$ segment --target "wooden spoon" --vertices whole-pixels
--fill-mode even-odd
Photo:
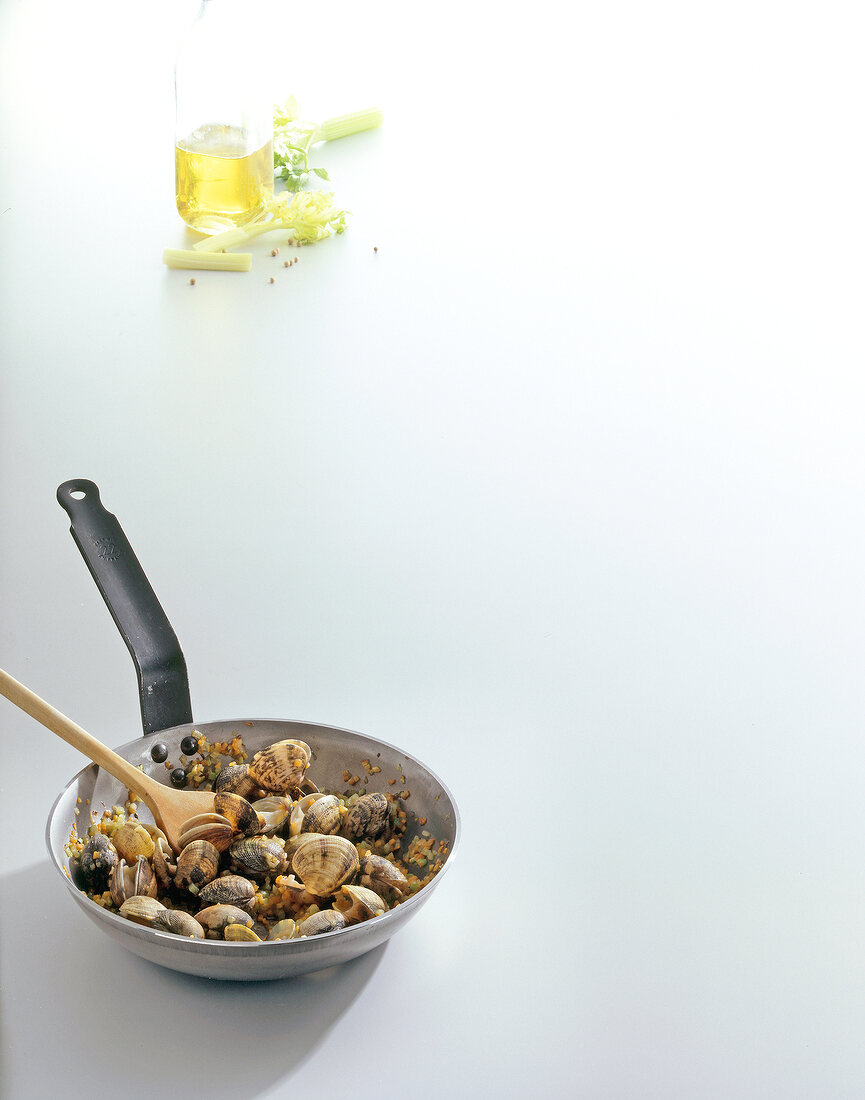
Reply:
[[[82,753],[123,784],[147,805],[153,815],[156,825],[162,830],[175,853],[180,851],[178,840],[181,827],[188,819],[198,814],[212,812],[214,807],[214,795],[212,791],[182,791],[167,786],[147,775],[101,743],[0,668],[0,693],[21,709]]]

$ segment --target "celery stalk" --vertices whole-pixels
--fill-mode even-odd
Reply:
[[[320,141],[331,141],[379,126],[383,120],[383,112],[378,108],[371,108],[331,118],[319,123],[314,131],[311,144]]]
[[[242,227],[236,227],[196,242],[193,246],[193,255],[210,255],[246,242],[251,239],[261,234],[281,228],[281,226],[268,221],[248,223]]]
[[[336,207],[333,202],[333,194],[320,191],[300,191],[293,193],[285,191],[267,201],[260,219],[199,241],[193,247],[193,254],[203,254],[220,253],[221,249],[229,248],[265,233],[276,231],[288,231],[298,244],[310,244],[335,234],[341,234],[345,229],[346,212]]]
[[[251,253],[227,253],[166,248],[163,253],[163,261],[169,268],[178,269],[202,269],[236,271],[247,271],[251,269],[252,257]]]
[[[274,162],[274,173],[284,181],[288,190],[297,191],[305,185],[311,172],[327,181],[327,172],[320,168],[310,168],[308,157],[311,146],[319,142],[336,140],[381,125],[384,113],[378,108],[369,108],[330,118],[320,122],[302,120],[296,99],[291,96],[285,104],[274,106],[273,130]]]

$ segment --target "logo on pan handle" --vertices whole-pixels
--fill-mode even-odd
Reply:
[[[97,548],[98,556],[102,559],[109,562],[116,562],[121,557],[122,551],[117,548],[112,538],[97,538],[93,540],[94,544]]]

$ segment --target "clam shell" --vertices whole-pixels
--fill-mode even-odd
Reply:
[[[211,812],[194,816],[183,823],[178,838],[179,846],[184,848],[195,840],[207,840],[220,852],[226,851],[230,845],[234,834],[234,829],[230,820],[223,815],[215,812]]]
[[[141,895],[136,895],[124,901],[119,910],[120,915],[134,922],[147,926],[151,926],[154,918],[166,908],[157,898]]]
[[[248,775],[248,764],[238,764],[222,768],[216,775],[213,786],[215,792],[231,792],[247,799],[254,796],[259,792],[259,788],[254,779]]]
[[[157,893],[157,879],[151,866],[144,856],[138,856],[134,863],[130,864],[124,859],[120,859],[113,869],[109,883],[109,889],[112,901],[119,909],[125,901],[134,896],[141,895],[155,897]]]
[[[382,894],[392,891],[397,897],[401,896],[408,891],[408,882],[403,872],[385,857],[375,854],[366,854],[361,860],[359,884]]]
[[[283,844],[274,838],[258,836],[243,839],[232,844],[228,854],[240,870],[255,877],[263,877],[282,873],[289,865]]]
[[[204,939],[205,935],[204,929],[200,923],[186,911],[165,908],[155,916],[151,924],[153,928],[189,938]]]
[[[256,886],[251,881],[241,876],[228,874],[219,877],[202,887],[198,895],[198,900],[203,907],[218,904],[227,904],[236,906],[251,913],[255,903]]]
[[[354,885],[343,885],[334,900],[333,907],[343,914],[347,923],[351,924],[360,922],[388,911],[388,906],[380,896],[372,890],[366,887]]]
[[[319,899],[308,891],[302,882],[297,879],[295,875],[292,873],[287,876],[277,876],[274,880],[274,885],[287,899],[289,904],[298,908],[317,903]]]
[[[306,811],[303,819],[301,831],[305,833],[311,832],[329,835],[337,832],[342,822],[339,799],[332,795],[320,795],[315,799]]]
[[[248,774],[256,783],[267,791],[284,794],[300,786],[311,759],[311,751],[308,745],[301,741],[288,739],[276,743],[256,753],[248,766]]]
[[[357,850],[351,841],[339,836],[317,835],[296,850],[292,859],[292,869],[310,893],[322,898],[334,893],[354,876],[359,868],[359,858]]]
[[[294,837],[301,833],[305,813],[301,799],[294,803],[289,816],[289,836]]]
[[[260,832],[263,826],[263,822],[256,811],[246,799],[235,793],[229,792],[218,792],[214,798],[214,810],[230,822],[235,832],[247,836],[253,836]]]
[[[199,888],[215,878],[219,870],[220,854],[217,848],[208,840],[194,840],[185,846],[178,857],[174,885],[180,889],[192,889],[193,894]]]
[[[89,889],[96,893],[102,893],[108,886],[109,878],[119,858],[115,849],[108,836],[101,832],[96,832],[82,850],[79,863],[79,867],[83,878]]]
[[[388,821],[389,802],[385,795],[380,793],[370,793],[360,797],[349,808],[343,827],[344,836],[355,839],[366,838],[373,839],[381,833]]]
[[[272,940],[290,939],[294,938],[296,930],[296,922],[290,918],[286,918],[276,923],[270,928],[267,939]]]
[[[232,923],[225,926],[223,933],[223,937],[226,941],[243,942],[262,942],[261,939],[252,928],[246,925],[238,923]]]
[[[177,868],[174,859],[174,855],[163,833],[155,838],[155,845],[152,860],[152,865],[158,882],[163,890],[168,890],[172,885]]]
[[[308,917],[297,925],[296,932],[297,938],[319,935],[342,928],[347,927],[346,919],[340,911],[331,909],[318,912]]]
[[[316,837],[325,834],[310,833],[301,833],[294,836],[290,836],[286,842],[286,852],[291,860],[299,847]]]
[[[290,798],[276,795],[269,795],[252,803],[252,807],[258,815],[262,822],[262,833],[266,835],[275,833],[280,830],[288,819],[292,811],[292,802]]]
[[[250,915],[236,906],[225,904],[215,904],[200,910],[196,915],[196,919],[204,929],[208,938],[220,938],[227,925],[238,924],[251,928],[254,922]]]
[[[129,864],[134,864],[139,856],[150,859],[154,850],[154,841],[150,833],[138,822],[128,821],[116,829],[112,836],[112,842],[120,858],[124,860]]]

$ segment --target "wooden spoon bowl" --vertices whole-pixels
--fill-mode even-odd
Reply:
[[[74,747],[120,782],[151,810],[155,823],[164,833],[175,854],[180,852],[179,837],[183,824],[195,815],[212,811],[214,807],[214,796],[212,791],[187,791],[171,788],[148,776],[108,748],[75,723],[0,668],[0,693],[26,713]]]

